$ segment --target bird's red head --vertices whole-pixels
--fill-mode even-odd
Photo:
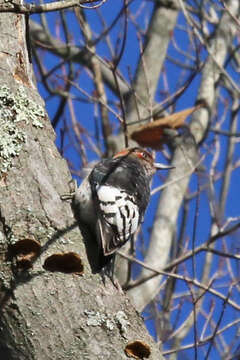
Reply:
[[[154,163],[154,161],[153,157],[150,152],[138,147],[133,147],[135,148],[126,148],[117,153],[114,157],[114,158],[125,157],[129,156],[134,157],[138,159],[144,164],[144,163],[151,167],[155,170],[162,169],[169,169],[174,168],[174,167],[166,165],[159,163]]]
[[[139,158],[141,160],[148,161],[146,162],[153,163],[154,161],[152,156],[150,153],[143,149],[141,148],[135,147],[133,148],[126,148],[115,154],[114,158],[131,156]]]

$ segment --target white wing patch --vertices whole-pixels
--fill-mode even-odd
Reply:
[[[97,192],[101,214],[106,223],[114,228],[116,234],[115,234],[118,239],[119,247],[125,242],[137,231],[139,224],[139,209],[134,201],[134,197],[128,194],[123,190],[113,187],[101,185],[97,191]]]

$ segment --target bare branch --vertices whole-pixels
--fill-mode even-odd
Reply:
[[[24,14],[29,15],[34,14],[38,14],[50,12],[57,11],[74,7],[82,7],[90,9],[94,9],[100,6],[105,2],[108,0],[63,0],[59,1],[38,5],[31,3],[33,4],[24,3],[26,4],[19,4],[12,1],[9,1],[3,4],[0,4],[0,13],[12,12],[13,13]],[[98,2],[100,1],[101,2],[97,5],[90,7],[85,7],[84,4],[90,4]]]

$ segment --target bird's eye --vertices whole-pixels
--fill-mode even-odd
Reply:
[[[152,157],[149,153],[145,151],[141,151],[140,153],[139,151],[139,157],[143,159],[148,161],[152,159]]]
[[[148,156],[145,152],[141,152],[140,154],[142,158],[147,159],[148,157]]]

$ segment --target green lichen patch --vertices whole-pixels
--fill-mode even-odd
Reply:
[[[34,127],[43,128],[43,125],[39,119],[43,119],[45,115],[43,108],[28,98],[28,97],[23,87],[20,87],[15,93],[11,92],[9,88],[5,85],[0,87],[0,174],[6,173],[12,165],[13,159],[20,154],[20,152],[26,140],[26,135],[23,129],[18,126],[18,123],[24,121],[27,125],[31,122]]]
[[[89,310],[85,310],[84,313],[87,317],[87,325],[90,326],[96,327],[99,326],[103,326],[107,328],[107,329],[111,331],[113,330],[115,326],[114,321],[111,320],[106,313],[102,313]]]
[[[87,325],[90,326],[96,327],[97,326],[103,326],[107,329],[111,331],[117,328],[119,329],[123,337],[126,337],[127,332],[127,328],[130,324],[128,320],[127,315],[122,311],[118,311],[116,314],[112,315],[106,313],[98,312],[90,310],[85,310],[84,313],[87,317]]]
[[[44,118],[45,114],[43,107],[40,106],[30,99],[28,97],[23,87],[20,87],[14,96],[14,104],[12,108],[16,113],[16,117],[15,122],[21,121],[25,121],[27,125],[28,123],[32,121],[32,125],[36,127],[43,128],[43,125],[39,119],[40,116],[40,118]]]

